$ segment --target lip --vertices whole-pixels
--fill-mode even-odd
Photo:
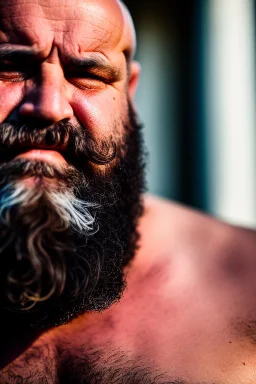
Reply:
[[[64,165],[64,167],[67,163],[63,156],[62,156],[60,152],[54,150],[42,149],[32,149],[18,155],[14,158],[17,158],[15,159],[22,158],[37,160],[44,161],[56,166],[57,165]]]

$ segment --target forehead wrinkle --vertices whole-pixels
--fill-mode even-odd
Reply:
[[[98,3],[94,2],[92,3],[85,0],[81,3],[74,7],[68,3],[62,2],[62,7],[58,7],[54,4],[47,5],[43,0],[36,3],[28,2],[23,2],[19,4],[14,4],[12,8],[12,15],[5,14],[4,18],[8,27],[3,28],[12,36],[20,33],[28,35],[26,43],[31,43],[37,45],[45,45],[46,36],[48,41],[47,45],[54,40],[60,43],[64,40],[70,44],[80,45],[81,46],[85,44],[84,51],[92,48],[90,43],[88,48],[86,42],[91,42],[95,48],[101,44],[113,47],[118,45],[122,37],[123,30],[122,21],[122,17],[116,17],[105,7]],[[55,16],[52,9],[57,9]],[[30,22],[37,18],[35,24]],[[58,36],[52,36],[56,32]],[[123,16],[120,12],[118,16]],[[43,27],[44,34],[41,33]],[[47,32],[51,35],[47,37]],[[23,7],[19,7],[22,3]],[[64,36],[60,36],[61,32]],[[16,40],[16,35],[13,39]]]
[[[112,39],[114,45],[118,45],[119,42],[122,36],[123,29],[122,26],[122,16],[120,12],[116,15],[111,14],[107,8],[102,6],[98,3],[96,7],[96,2],[92,3],[84,1],[83,7],[90,17],[90,21],[89,22],[93,25],[97,26],[104,34],[102,37],[102,42],[106,43]]]
[[[118,17],[110,17],[109,12],[106,16],[107,11],[106,7],[99,6],[95,0],[91,5],[91,2],[83,0],[83,3],[74,7],[70,4],[65,8],[69,8],[72,12],[67,12],[66,9],[63,13],[58,7],[58,13],[61,14],[57,17],[52,17],[52,10],[48,16],[47,12],[49,11],[44,12],[47,20],[58,23],[58,22],[65,23],[73,22],[76,24],[80,22],[85,24],[89,24],[93,26],[103,30],[109,33],[117,32],[118,30],[121,35],[122,30],[121,25],[121,19],[118,23]],[[68,16],[72,13],[72,17]]]
[[[95,1],[87,0],[83,0],[75,7],[70,5],[70,1],[61,0],[61,4],[63,8],[56,6],[56,2],[52,0],[50,5],[45,4],[48,2],[38,0],[36,3],[23,1],[14,23],[10,23],[11,30],[9,35],[11,42],[20,43],[19,39],[19,30],[23,35],[27,35],[25,44],[35,46],[37,51],[41,51],[46,57],[52,49],[52,44],[56,44],[60,51],[67,52],[79,55],[84,52],[88,52],[96,51],[101,53],[109,59],[112,54],[119,54],[127,50],[132,57],[134,50],[132,34],[132,23],[128,16],[129,12],[121,4],[118,0],[99,0]],[[51,14],[56,7],[57,17]],[[33,25],[31,18],[39,19]],[[36,6],[29,13],[28,11],[32,6]]]

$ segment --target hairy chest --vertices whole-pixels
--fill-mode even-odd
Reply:
[[[146,279],[150,284],[140,279],[133,285],[136,289],[127,290],[121,302],[100,314],[93,314],[77,320],[66,326],[60,327],[51,340],[55,348],[42,349],[40,343],[19,360],[0,373],[0,383],[31,384],[137,384],[256,384],[256,355],[255,346],[243,336],[239,335],[230,324],[231,318],[225,311],[227,306],[219,306],[220,300],[215,300],[197,284],[163,288],[159,278],[154,280],[158,269],[154,268],[151,276],[147,274]],[[178,291],[182,292],[177,299],[168,292]]]
[[[173,303],[167,307],[166,300],[161,298],[153,303],[144,299],[144,305],[135,306],[136,298],[131,306],[117,307],[116,311],[110,310],[91,326],[75,326],[67,332],[65,341],[60,349],[60,365],[59,373],[60,383],[89,384],[184,384],[256,384],[256,353],[255,346],[248,340],[237,335],[236,331],[215,311],[202,311],[196,301],[192,304],[180,307]]]
[[[108,331],[109,337],[104,340],[99,334],[93,333],[85,338],[73,328],[72,337],[69,333],[63,343],[52,349],[36,345],[17,360],[0,372],[0,384],[70,384],[203,384],[256,384],[256,363],[255,354],[248,354],[248,345],[241,345],[239,349],[235,346],[237,358],[235,363],[233,357],[234,341],[228,340],[230,350],[226,349],[223,354],[223,347],[226,343],[223,336],[223,344],[210,346],[211,340],[207,345],[207,349],[200,351],[205,345],[203,339],[184,344],[180,334],[180,340],[172,338],[168,335],[167,329],[163,322],[162,326],[166,331],[166,339],[162,338],[160,332],[155,334],[145,328],[144,335],[141,329],[139,333],[116,336],[117,329],[112,323],[112,332]]]

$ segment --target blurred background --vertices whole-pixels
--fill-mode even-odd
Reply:
[[[233,224],[256,228],[256,62],[255,58],[256,38],[256,13],[254,0],[125,0],[133,17],[137,33],[138,43],[136,58],[142,65],[141,79],[136,100],[140,119],[144,125],[145,142],[149,152],[149,163],[147,172],[148,188],[150,192],[202,210]]]

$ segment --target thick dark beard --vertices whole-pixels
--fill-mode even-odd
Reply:
[[[2,251],[0,257],[0,313],[2,317],[17,321],[32,328],[45,329],[64,324],[84,313],[92,311],[103,311],[121,298],[126,285],[123,270],[133,259],[138,245],[139,234],[137,228],[138,220],[143,211],[142,196],[144,189],[144,158],[140,125],[130,107],[129,123],[124,126],[125,140],[113,166],[105,173],[96,172],[92,164],[88,162],[84,173],[72,166],[64,174],[41,163],[24,161],[15,162],[17,170],[10,161],[0,169],[1,180],[20,177],[21,168],[24,176],[31,175],[31,166],[39,181],[38,188],[43,191],[35,205],[31,204],[30,209],[25,211],[19,206],[9,212],[8,223],[1,222],[1,239]],[[66,189],[71,188],[78,199],[94,203],[99,207],[94,209],[97,227],[84,234],[71,227],[64,229],[59,216],[49,202],[44,190],[43,180],[57,177],[60,188]],[[40,302],[40,297],[46,298]],[[6,174],[9,166],[10,173]]]

